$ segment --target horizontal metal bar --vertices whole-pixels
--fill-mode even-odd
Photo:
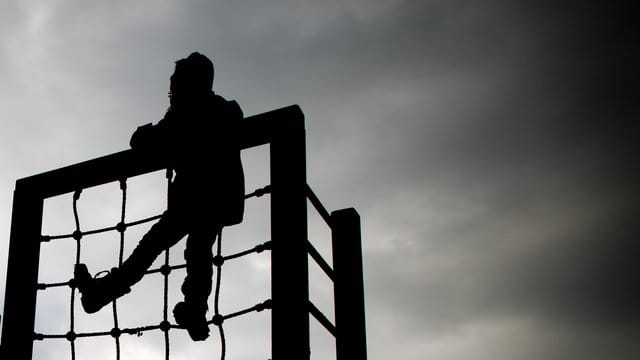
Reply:
[[[143,156],[131,150],[127,150],[105,156],[24,178],[20,179],[16,182],[16,189],[25,188],[31,193],[41,198],[48,198],[77,190],[91,187],[168,168],[166,160],[159,157]],[[305,116],[297,104],[246,118],[241,122],[241,148],[245,149],[266,144],[272,141],[274,130],[281,119],[302,118]]]

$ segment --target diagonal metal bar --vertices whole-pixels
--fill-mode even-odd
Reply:
[[[332,223],[331,221],[331,217],[329,213],[323,205],[319,199],[307,183],[306,187],[306,191],[307,197],[316,210],[321,216],[330,228]]]
[[[330,279],[333,281],[335,280],[334,272],[330,265],[326,262],[319,252],[314,247],[311,242],[307,241],[307,250],[309,254]]]
[[[312,316],[322,325],[335,337],[336,335],[336,329],[329,319],[327,319],[325,315],[311,302],[309,302],[309,311]]]

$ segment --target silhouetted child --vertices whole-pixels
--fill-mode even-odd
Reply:
[[[177,304],[173,311],[176,323],[186,328],[193,340],[205,340],[209,334],[206,316],[208,299],[212,286],[213,264],[212,246],[223,226],[241,223],[244,209],[244,178],[240,155],[238,125],[243,118],[242,111],[235,101],[228,101],[212,92],[214,66],[207,57],[196,52],[176,62],[174,72],[170,80],[170,106],[164,118],[155,125],[149,124],[139,127],[132,136],[130,145],[141,157],[162,155],[177,174],[169,189],[168,207],[160,219],[143,237],[132,253],[119,268],[115,268],[106,276],[93,279],[85,264],[78,264],[74,270],[75,283],[82,295],[81,302],[86,312],[94,313],[115,299],[129,292],[132,285],[139,281],[160,253],[175,244],[187,235],[185,255],[186,275],[181,289],[184,295],[184,301]]]

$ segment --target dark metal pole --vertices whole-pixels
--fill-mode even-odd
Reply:
[[[42,217],[43,209],[43,199],[31,188],[16,186],[14,193],[13,207],[4,308],[4,319],[2,333],[2,343],[0,357],[21,360],[30,360],[32,356],[33,344],[33,336],[35,317]]]
[[[270,147],[271,177],[271,214],[272,258],[271,264],[272,280],[271,288],[273,304],[272,313],[272,360],[302,360],[310,358],[308,297],[307,213],[306,190],[306,165],[304,119],[302,112],[298,112],[274,122]]]
[[[337,360],[367,360],[366,341],[363,271],[361,240],[360,218],[356,210],[352,208],[348,208],[332,212],[331,217],[333,257],[333,267],[335,276],[334,287],[335,318],[336,334],[336,346]]]

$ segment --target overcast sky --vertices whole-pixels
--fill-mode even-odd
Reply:
[[[247,116],[294,104],[300,105],[306,116],[308,182],[330,210],[354,206],[362,217],[369,359],[640,359],[640,244],[638,240],[640,207],[637,109],[638,61],[637,40],[631,37],[639,18],[624,6],[594,5],[581,1],[550,2],[540,1],[341,0],[127,1],[93,2],[62,0],[3,1],[0,13],[0,103],[2,127],[0,161],[0,269],[6,268],[13,185],[17,179],[127,149],[130,135],[138,125],[159,120],[167,107],[168,80],[174,61],[197,50],[211,57],[216,67],[215,91],[239,103]],[[229,359],[268,359],[268,317],[260,313],[257,327],[248,321],[227,330]],[[242,269],[227,278],[227,312],[262,300],[268,293],[246,300],[245,295],[267,289],[264,281]],[[130,207],[141,216],[162,210],[161,179],[140,180]],[[39,298],[38,327],[51,330],[58,321],[68,327],[67,292],[48,301]],[[125,354],[137,359],[158,358],[164,349],[152,333],[127,338]],[[70,197],[62,197],[45,216],[45,230],[62,233],[72,228]],[[242,234],[266,233],[266,206],[250,205],[244,225],[230,231],[229,247]],[[244,153],[248,187],[264,185],[266,149]],[[218,355],[217,335],[214,331],[206,351],[182,337],[173,349],[175,358]],[[97,202],[100,206],[83,205],[83,225],[116,223],[102,218],[110,202]],[[70,356],[64,340],[50,350],[37,344],[39,359]],[[330,358],[329,342],[314,333],[311,358]],[[312,274],[312,293],[330,314],[329,291],[316,289],[316,276]],[[52,253],[63,281],[73,268],[57,251]],[[268,260],[250,260],[250,271],[268,273]],[[117,185],[105,191],[118,219]],[[86,258],[95,272],[108,264]],[[313,223],[309,237],[320,238],[323,231]],[[4,269],[0,278],[0,299],[4,298]],[[248,280],[261,285],[244,292]],[[106,338],[105,349],[114,347]]]

